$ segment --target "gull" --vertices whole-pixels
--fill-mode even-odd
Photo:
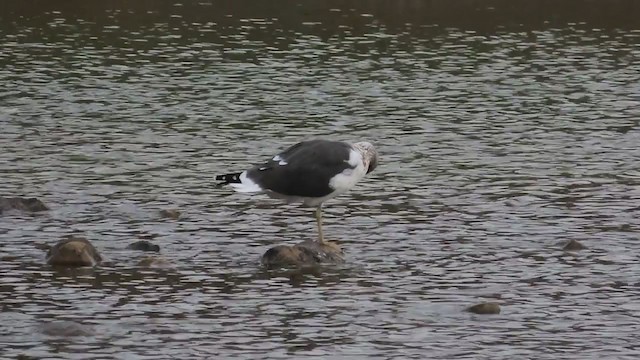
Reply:
[[[318,139],[298,143],[279,153],[261,164],[256,165],[245,171],[215,176],[216,181],[220,181],[219,185],[229,185],[237,192],[254,194],[261,193],[266,194],[270,197],[284,200],[288,203],[302,202],[303,206],[316,207],[315,213],[318,231],[318,240],[321,244],[325,244],[322,227],[322,205],[327,201],[350,190],[369,173],[373,171],[378,165],[378,154],[375,148],[371,143],[364,141],[351,144],[346,142],[323,140]]]

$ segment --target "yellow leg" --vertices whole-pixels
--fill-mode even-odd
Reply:
[[[319,237],[319,241],[320,243],[324,243],[324,238],[322,228],[322,208],[320,205],[316,210],[316,217],[318,229]]]

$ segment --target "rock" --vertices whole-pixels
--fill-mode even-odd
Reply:
[[[563,246],[563,250],[568,251],[577,251],[581,250],[586,249],[586,246],[585,246],[576,240],[573,240],[573,239],[569,241]]]
[[[86,239],[82,237],[70,236],[62,240],[61,240],[49,249],[46,258],[47,263],[51,265],[68,266],[94,266],[101,262],[102,258],[93,245]]]
[[[53,336],[67,337],[78,336],[90,336],[94,334],[93,328],[81,324],[73,321],[52,321],[54,322],[46,323],[42,324],[41,328],[41,332],[46,335]]]
[[[288,266],[295,266],[299,267],[306,266],[315,266],[326,263],[340,263],[344,262],[344,255],[342,249],[336,243],[328,242],[322,244],[317,241],[308,240],[292,246],[284,245],[275,246],[265,252],[261,259],[261,263],[267,267]]]
[[[181,214],[181,212],[175,209],[164,209],[160,211],[160,215],[163,217],[172,219],[176,220],[180,218]]]
[[[496,303],[492,302],[483,302],[485,303],[481,303],[468,307],[466,310],[469,312],[477,314],[499,314],[501,310],[500,306]]]
[[[36,198],[16,197],[0,197],[0,214],[6,211],[17,210],[27,212],[34,212],[45,211],[49,209],[43,202]]]
[[[163,257],[159,256],[147,256],[143,258],[137,263],[137,266],[151,268],[168,268],[173,266],[170,262]]]
[[[144,251],[159,252],[161,248],[157,245],[145,240],[141,240],[128,245],[127,247],[128,249]]]

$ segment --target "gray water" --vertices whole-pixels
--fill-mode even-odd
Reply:
[[[564,1],[567,7],[522,9],[495,0],[491,6],[448,9],[443,1],[398,1],[396,8],[372,0],[330,5],[302,1],[286,8],[267,2],[202,3],[106,2],[23,2],[3,3],[0,18],[0,194],[36,196],[52,209],[38,214],[11,213],[0,218],[0,354],[2,358],[151,359],[203,358],[446,359],[634,359],[640,356],[640,236],[640,26],[628,18],[631,2],[617,1],[603,11],[591,2]],[[296,243],[316,236],[312,210],[214,187],[216,174],[239,171],[299,141],[314,138],[373,142],[381,155],[380,166],[349,193],[325,204],[325,236],[340,243],[347,251],[347,264],[303,271],[292,269],[264,270],[258,258],[271,246]],[[80,234],[90,239],[107,260],[95,269],[58,269],[47,266],[38,244],[52,244],[67,234]],[[152,238],[173,267],[149,270],[135,265],[144,254],[124,249],[139,238]],[[473,315],[463,309],[481,301],[497,301],[503,309],[499,315]],[[561,248],[569,240],[581,241],[588,249],[569,253]],[[160,217],[161,209],[178,209],[183,214],[177,221]],[[61,330],[65,323],[81,328],[73,334]]]

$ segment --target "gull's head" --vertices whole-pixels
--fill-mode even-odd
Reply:
[[[377,167],[378,163],[378,154],[375,148],[371,143],[367,142],[358,142],[352,146],[362,154],[365,165],[367,168],[367,174],[373,171]]]

